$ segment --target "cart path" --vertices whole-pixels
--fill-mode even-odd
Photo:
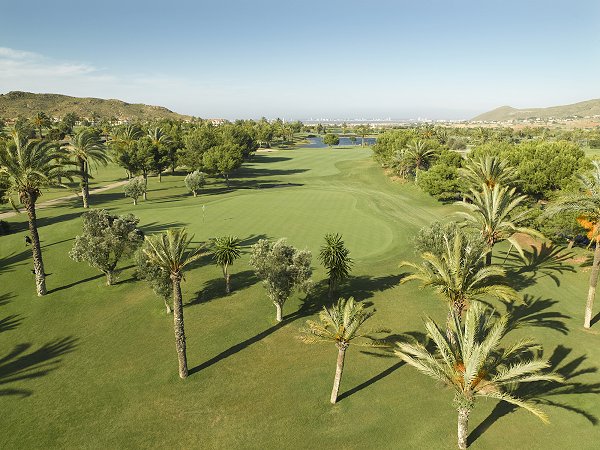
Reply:
[[[56,205],[76,198],[80,198],[80,193],[74,193],[69,195],[53,199],[36,204],[36,210]],[[127,183],[127,179],[122,181],[116,182],[101,187],[95,188],[90,190],[90,195],[106,191],[123,185]],[[8,212],[0,213],[0,219],[4,219],[12,217],[17,215],[18,213],[14,211],[10,211]]]

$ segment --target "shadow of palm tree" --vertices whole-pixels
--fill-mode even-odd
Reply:
[[[77,339],[72,337],[66,337],[48,343],[36,350],[29,353],[25,353],[32,347],[29,343],[16,345],[13,350],[0,359],[0,387],[13,383],[44,376],[56,369],[61,360],[59,357],[73,351],[77,345]],[[0,390],[0,396],[17,395],[21,397],[26,397],[32,394],[31,390],[21,388],[3,387]]]
[[[0,333],[13,330],[17,328],[21,323],[23,319],[20,315],[16,314],[12,314],[0,320]],[[6,293],[0,295],[0,306],[4,305],[10,302],[14,295],[12,294]]]
[[[560,278],[557,276],[567,272],[575,273],[576,270],[573,265],[567,262],[573,257],[573,253],[566,253],[562,247],[542,243],[539,247],[535,246],[530,247],[532,251],[524,251],[524,256],[511,256],[507,255],[504,259],[504,263],[510,283],[516,290],[522,290],[533,285],[542,278],[547,277],[553,280],[556,285],[560,287]]]
[[[563,334],[567,334],[569,329],[563,320],[571,317],[556,311],[548,311],[559,302],[551,299],[544,299],[540,297],[535,297],[531,295],[525,295],[522,302],[505,302],[506,311],[510,316],[508,329],[530,326],[550,328]]]
[[[12,271],[16,265],[30,258],[32,253],[30,249],[27,249],[20,252],[13,252],[8,256],[0,258],[0,273],[7,271]]]
[[[430,341],[424,333],[418,332],[408,332],[403,334],[391,334],[381,339],[376,339],[377,345],[373,350],[363,350],[361,353],[380,358],[393,358],[398,360],[398,357],[393,353],[397,342],[418,342],[426,346],[431,349]],[[343,393],[339,396],[339,400],[346,398],[366,388],[390,375],[406,363],[400,360],[378,374],[377,374],[360,384]]]
[[[218,298],[227,297],[225,290],[225,281],[223,277],[219,277],[205,282],[201,290],[195,293],[194,299],[184,305],[186,307],[209,302]],[[245,289],[255,284],[259,281],[252,270],[248,270],[237,273],[232,273],[230,280],[232,293]]]
[[[597,372],[597,368],[593,367],[581,368],[586,359],[584,355],[567,362],[566,360],[572,350],[560,345],[558,345],[549,359],[550,365],[547,371],[557,373],[564,377],[565,383],[544,381],[522,384],[511,393],[516,396],[537,404],[556,407],[573,412],[582,416],[595,426],[598,422],[598,418],[591,413],[575,406],[553,399],[553,397],[574,394],[600,394],[600,383],[588,384],[573,380],[579,376]],[[473,443],[499,419],[519,409],[511,404],[501,401],[495,407],[489,415],[470,433],[469,444]]]

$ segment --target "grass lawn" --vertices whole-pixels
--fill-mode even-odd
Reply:
[[[172,319],[164,314],[162,303],[144,283],[133,280],[131,262],[125,261],[118,285],[107,287],[101,274],[82,263],[75,263],[66,256],[81,225],[78,200],[38,211],[49,293],[45,298],[36,297],[29,249],[24,247],[25,216],[7,219],[18,233],[0,237],[0,428],[0,448],[307,448],[380,449],[389,448],[450,449],[456,446],[456,415],[449,392],[393,357],[376,356],[349,348],[338,405],[328,404],[338,350],[332,345],[305,345],[296,339],[300,326],[320,309],[324,297],[323,272],[315,258],[325,232],[341,232],[355,262],[353,277],[340,291],[372,304],[378,309],[370,325],[391,327],[394,334],[423,331],[422,317],[426,314],[444,322],[446,306],[429,290],[419,290],[415,284],[399,285],[401,259],[415,259],[410,240],[421,226],[450,215],[455,207],[441,205],[413,186],[393,184],[370,158],[370,149],[297,149],[258,154],[233,178],[231,190],[215,181],[197,199],[186,193],[181,176],[164,176],[162,184],[152,177],[147,201],[133,207],[120,188],[92,196],[92,206],[108,208],[117,213],[134,212],[146,233],[172,226],[186,226],[198,242],[220,235],[235,234],[245,241],[245,255],[232,269],[232,295],[225,297],[221,271],[207,257],[187,273],[183,288],[190,377],[184,381],[178,378]],[[597,449],[600,430],[593,424],[600,415],[600,400],[594,393],[600,388],[600,323],[587,332],[582,327],[588,273],[578,266],[544,264],[522,269],[509,257],[518,284],[529,303],[517,305],[517,314],[540,326],[516,330],[511,337],[530,336],[544,344],[544,352],[570,381],[563,392],[545,392],[545,399],[568,407],[546,407],[552,425],[545,425],[526,411],[510,411],[489,400],[479,402],[470,419],[472,448]],[[248,246],[262,237],[287,237],[292,244],[312,250],[316,291],[308,296],[296,295],[285,304],[283,325],[275,325],[275,310],[248,266]],[[115,167],[106,172],[106,182],[124,175]]]

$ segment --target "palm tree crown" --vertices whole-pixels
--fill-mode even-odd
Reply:
[[[442,297],[446,299],[458,318],[471,302],[481,300],[489,296],[508,301],[515,300],[518,296],[514,289],[507,285],[504,279],[505,270],[498,266],[485,266],[485,247],[480,239],[468,236],[460,227],[451,233],[441,235],[442,244],[438,255],[434,250],[421,253],[422,263],[401,262],[401,266],[411,267],[415,272],[403,278],[402,283],[414,280],[420,281],[423,287],[433,287]]]
[[[468,160],[464,168],[459,168],[460,175],[470,184],[475,188],[485,185],[493,189],[498,184],[505,186],[509,186],[516,181],[517,177],[516,169],[508,165],[507,161],[493,155],[488,155],[477,158]]]
[[[480,304],[474,304],[467,312],[463,325],[456,318],[451,337],[447,337],[433,320],[427,318],[425,325],[429,337],[435,346],[435,352],[430,351],[427,347],[419,343],[399,343],[395,353],[408,364],[425,374],[451,388],[455,394],[455,404],[459,413],[459,448],[466,448],[468,415],[478,397],[485,397],[507,402],[526,409],[544,421],[548,421],[546,414],[538,408],[533,401],[519,398],[511,394],[520,383],[540,381],[562,381],[561,376],[545,371],[550,366],[547,361],[531,356],[538,347],[528,340],[523,340],[506,347],[501,347],[501,341],[508,331],[509,316],[505,315],[496,320],[492,320],[493,315]]]
[[[165,233],[145,237],[148,245],[144,250],[150,262],[160,267],[164,270],[171,274],[172,277],[181,277],[181,271],[188,265],[200,258],[202,255],[199,248],[187,252],[187,249],[193,237],[188,239],[186,229],[170,229]]]
[[[469,211],[455,213],[465,219],[467,224],[479,230],[489,249],[488,263],[491,263],[491,250],[496,243],[507,239],[522,254],[521,246],[513,236],[516,233],[523,233],[535,237],[544,238],[537,230],[519,226],[528,216],[529,212],[526,208],[519,210],[519,208],[525,206],[527,197],[523,195],[516,194],[516,189],[497,184],[492,188],[482,184],[481,191],[472,189],[466,198],[471,202],[463,201],[457,203]]]
[[[301,340],[306,343],[329,342],[335,343],[338,348],[347,348],[353,340],[360,338],[365,338],[371,340],[368,333],[360,332],[361,327],[374,313],[374,311],[367,311],[362,303],[358,303],[351,297],[348,299],[339,298],[338,302],[329,309],[324,307],[320,313],[318,322],[310,320],[306,323],[308,328],[302,329]],[[368,332],[373,333],[380,330]]]
[[[22,138],[18,132],[14,131],[12,135],[13,140],[5,144],[0,150],[0,172],[5,175],[9,188],[7,193],[18,195],[21,204],[35,204],[41,193],[42,188],[59,185],[56,180],[61,176],[70,176],[69,172],[64,170],[63,164],[66,158],[66,152],[50,142],[39,140],[30,140]]]

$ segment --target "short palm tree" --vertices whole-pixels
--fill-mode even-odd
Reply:
[[[517,173],[515,169],[509,165],[507,161],[493,155],[487,155],[476,158],[469,158],[463,168],[459,168],[459,173],[473,188],[478,189],[483,185],[485,185],[492,189],[498,184],[505,186],[510,186],[517,180]]]
[[[499,266],[487,266],[484,260],[485,245],[478,239],[468,236],[462,229],[458,228],[441,236],[441,252],[427,251],[421,254],[422,262],[418,264],[405,261],[401,263],[401,267],[411,267],[415,272],[401,279],[401,284],[414,280],[421,282],[421,287],[433,287],[443,299],[447,301],[449,307],[447,329],[450,337],[451,326],[455,317],[461,320],[462,315],[471,303],[490,297],[506,301],[512,301],[518,298],[517,292],[506,283],[504,269]]]
[[[580,193],[560,197],[555,203],[551,204],[544,214],[545,217],[566,212],[575,212],[579,214],[578,220],[588,231],[588,236],[595,247],[592,268],[590,272],[588,292],[584,318],[584,327],[590,329],[593,312],[593,307],[598,280],[600,272],[600,161],[593,161],[594,168],[590,175],[579,175],[580,187]]]
[[[430,162],[436,154],[436,150],[429,147],[426,141],[420,140],[413,140],[406,148],[404,155],[405,160],[409,162],[410,166],[415,171],[415,182],[418,182],[419,171],[427,168]]]
[[[233,236],[225,236],[214,239],[213,258],[217,264],[222,268],[223,274],[225,281],[225,288],[226,294],[231,293],[229,268],[234,262],[237,259],[241,256],[240,246],[240,242],[238,238]]]
[[[90,163],[101,164],[106,165],[110,159],[106,151],[106,148],[99,135],[94,131],[90,129],[83,129],[73,136],[69,138],[69,142],[66,144],[66,148],[71,156],[75,159],[79,172],[79,177],[81,180],[81,192],[84,209],[89,207],[89,194]]]
[[[474,304],[467,312],[464,323],[455,320],[452,332],[453,338],[449,339],[432,319],[426,319],[425,324],[429,337],[435,346],[435,351],[431,351],[425,346],[419,343],[399,343],[395,354],[408,364],[454,391],[454,402],[458,412],[458,448],[463,449],[467,448],[468,425],[469,416],[478,397],[485,397],[503,401],[524,408],[534,414],[544,422],[548,422],[547,416],[530,399],[524,400],[511,394],[522,383],[541,381],[550,381],[561,382],[562,378],[556,374],[546,372],[550,365],[547,361],[531,356],[539,347],[526,339],[505,347],[501,346],[501,341],[508,331],[509,316],[505,315],[494,321],[493,314],[480,304]]]
[[[518,226],[529,216],[529,211],[525,209],[527,196],[516,194],[516,189],[496,184],[492,189],[486,185],[481,185],[481,191],[472,189],[467,196],[467,201],[456,202],[469,211],[455,213],[466,220],[466,224],[478,230],[489,248],[486,257],[486,263],[491,265],[493,248],[496,243],[505,240],[509,241],[522,255],[522,249],[519,243],[514,237],[514,233],[523,233],[534,237],[543,238],[543,235],[535,230],[526,227]]]
[[[186,229],[170,229],[164,233],[157,235],[147,236],[144,251],[148,259],[149,263],[159,267],[170,275],[173,286],[173,298],[174,328],[179,365],[179,374],[180,378],[186,378],[188,374],[186,351],[186,344],[181,286],[184,268],[202,256],[199,248],[189,251],[187,249],[192,239],[187,237]]]
[[[375,333],[389,331],[387,330],[372,330],[367,332],[360,329],[363,325],[375,312],[365,310],[363,304],[355,302],[353,298],[346,299],[340,298],[337,303],[328,309],[324,307],[320,313],[318,322],[310,320],[306,322],[307,328],[302,329],[300,338],[303,342],[308,343],[333,342],[338,349],[338,354],[334,382],[330,400],[332,404],[336,404],[343,370],[346,350],[354,340],[361,340],[358,345],[369,346],[377,346],[376,342],[371,335]]]
[[[3,177],[7,185],[7,193],[12,205],[16,208],[14,200],[10,196],[15,194],[27,211],[37,293],[40,297],[47,293],[44,268],[36,215],[36,202],[41,195],[42,189],[52,186],[67,187],[58,184],[56,180],[60,177],[70,177],[70,172],[64,170],[63,164],[66,159],[66,153],[56,145],[42,140],[29,140],[21,137],[15,130],[12,134],[12,141],[6,143],[0,147],[0,173]]]
[[[320,250],[319,259],[327,271],[328,276],[329,298],[332,299],[337,284],[348,277],[350,272],[353,261],[349,256],[349,250],[346,248],[341,235],[337,234],[325,234],[325,241]]]
[[[43,135],[42,134],[43,128],[46,128],[51,126],[51,122],[49,117],[43,112],[38,112],[31,120],[31,121],[34,126],[38,131],[39,135],[39,139],[42,139]]]

